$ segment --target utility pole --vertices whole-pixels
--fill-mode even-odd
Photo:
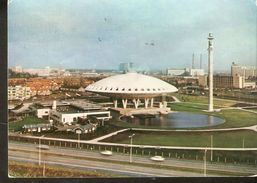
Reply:
[[[245,148],[245,137],[243,137],[243,141],[242,148]]]
[[[41,165],[41,138],[45,136],[43,135],[39,137],[39,147],[38,145],[39,153],[39,160],[38,164]]]
[[[213,160],[213,135],[211,135],[211,163]]]
[[[206,163],[206,159],[207,149],[205,149],[204,160],[204,177],[206,177],[206,165],[207,167]]]
[[[44,160],[43,173],[43,177],[45,177],[45,160]]]
[[[202,54],[200,54],[200,69],[202,69]]]
[[[133,135],[129,136],[130,140],[130,163],[132,163],[132,146],[133,136],[136,134],[131,134]]]
[[[80,134],[82,133],[81,130],[76,130],[76,132],[78,135],[78,148],[80,148]]]

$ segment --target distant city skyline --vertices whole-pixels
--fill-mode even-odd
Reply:
[[[8,61],[9,67],[20,66],[27,68],[42,68],[46,67],[72,69],[70,68],[91,69],[118,69],[120,62],[134,62],[138,69],[145,70],[191,67],[193,52],[195,56],[195,66],[199,69],[200,55],[202,53],[203,68],[207,70],[207,37],[209,32],[213,32],[214,40],[214,70],[229,70],[232,62],[242,65],[249,65],[256,66],[256,6],[254,0],[215,0],[211,1],[201,0],[158,0],[132,0],[128,1],[114,0],[53,0],[49,1],[41,0],[12,0],[8,8]]]

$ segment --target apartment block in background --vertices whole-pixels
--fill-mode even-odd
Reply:
[[[32,93],[30,88],[28,87],[23,86],[19,85],[15,85],[17,86],[8,86],[8,100],[20,100],[29,99],[31,97],[31,93]]]

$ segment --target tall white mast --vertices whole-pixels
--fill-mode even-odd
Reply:
[[[209,100],[208,111],[211,112],[213,111],[213,41],[212,41],[214,38],[212,34],[213,33],[209,33],[208,42],[208,68],[209,84]]]

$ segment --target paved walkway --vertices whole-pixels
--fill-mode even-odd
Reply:
[[[97,138],[87,141],[89,142],[93,142],[91,143],[97,142],[110,137],[118,134],[119,133],[129,130],[129,128],[125,129],[124,129],[117,131],[111,133]]]
[[[242,108],[239,109],[241,110],[253,113],[257,114],[257,111],[249,110]],[[256,120],[257,122],[257,119]]]
[[[231,128],[215,129],[205,129],[199,130],[189,129],[181,130],[183,129],[174,130],[170,129],[172,130],[166,129],[152,129],[136,128],[132,128],[132,130],[139,131],[153,131],[166,132],[164,131],[169,132],[170,130],[170,132],[174,131],[172,132],[214,132],[225,131],[229,131],[246,130],[252,130],[257,132],[257,125],[252,125],[254,126],[246,127]]]
[[[173,96],[172,97],[174,100],[174,102],[181,102],[177,97]]]
[[[253,105],[257,105],[257,103],[253,102],[242,101],[238,100],[226,99],[225,99],[214,97],[214,100],[229,101],[239,103],[243,103]]]
[[[18,113],[23,112],[28,109],[31,104],[32,106],[32,103],[23,103],[23,106],[20,108],[16,110],[12,110],[14,113]]]

